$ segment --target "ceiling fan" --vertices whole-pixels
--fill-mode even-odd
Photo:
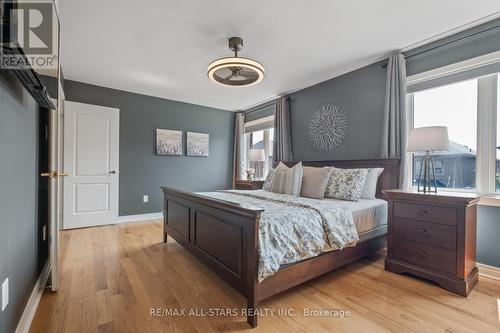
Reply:
[[[243,48],[243,39],[240,37],[231,37],[229,40],[229,49],[234,52],[234,57],[227,57],[216,60],[209,64],[207,74],[210,80],[221,85],[235,87],[248,86],[256,84],[263,80],[265,73],[263,65],[256,61],[248,58],[238,57],[238,52]]]

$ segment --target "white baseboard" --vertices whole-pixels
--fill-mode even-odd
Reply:
[[[498,267],[477,263],[477,266],[479,270],[479,275],[482,276],[493,279],[498,280],[500,280],[500,267]]]
[[[163,212],[159,212],[157,213],[141,214],[133,215],[119,216],[118,219],[118,223],[128,222],[135,221],[145,220],[158,219],[162,219],[163,217]]]
[[[15,333],[28,333],[29,330],[45,288],[46,283],[50,274],[51,268],[50,264],[48,260],[37,280],[20,319],[16,328]]]

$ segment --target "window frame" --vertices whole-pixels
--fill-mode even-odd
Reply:
[[[495,73],[488,75],[477,77],[477,126],[476,130],[477,136],[476,163],[476,189],[440,188],[439,191],[460,192],[468,192],[477,193],[485,195],[498,195],[500,192],[496,192],[496,157],[497,135],[497,109],[498,79],[499,73]],[[419,91],[408,93],[406,100],[409,119],[409,129],[414,128],[414,94]],[[408,159],[409,171],[407,179],[408,188],[413,188],[413,154],[408,154],[406,158]],[[415,76],[407,78],[407,85],[417,82],[426,82],[425,77],[422,73]],[[426,78],[429,80],[436,79],[437,75],[433,69]],[[441,76],[449,75],[444,69]]]
[[[263,117],[249,122],[245,122],[244,125],[245,130],[243,136],[244,144],[243,163],[245,170],[248,168],[248,164],[249,152],[251,148],[251,141],[246,139],[247,134],[248,134],[262,130],[263,132],[263,140],[264,150],[266,158],[263,169],[263,178],[256,178],[256,180],[261,180],[265,178],[270,168],[272,168],[272,161],[270,166],[268,161],[270,150],[270,143],[274,141],[274,136],[272,139],[270,136],[270,129],[274,129],[274,115],[270,115],[272,116]],[[255,130],[248,131],[246,130],[252,128]],[[269,127],[270,123],[273,125]]]
[[[492,194],[497,193],[495,188],[496,182],[496,157],[497,135],[497,91],[498,73],[489,75],[478,78],[478,121],[477,136],[478,148],[476,165],[478,178],[476,181],[478,185],[478,193],[487,194]]]

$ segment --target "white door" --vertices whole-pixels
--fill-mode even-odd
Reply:
[[[117,222],[118,214],[118,193],[119,179],[118,175],[119,157],[119,110],[114,108],[65,101],[64,111],[64,166],[69,175],[64,181],[64,214],[63,225],[65,229],[111,224]]]

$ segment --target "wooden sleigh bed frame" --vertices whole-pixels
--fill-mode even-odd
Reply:
[[[359,259],[386,246],[386,234],[359,243],[354,247],[322,253],[318,256],[285,266],[259,283],[257,279],[259,232],[259,222],[263,209],[237,204],[167,187],[162,187],[164,194],[164,222],[163,241],[167,242],[167,234],[209,267],[215,273],[247,298],[247,322],[253,327],[257,327],[257,307],[260,301]],[[304,166],[333,166],[341,168],[384,168],[377,185],[377,198],[383,198],[383,190],[395,189],[398,185],[399,160],[344,160],[342,161],[310,161],[302,162]],[[290,166],[297,162],[285,163]]]

